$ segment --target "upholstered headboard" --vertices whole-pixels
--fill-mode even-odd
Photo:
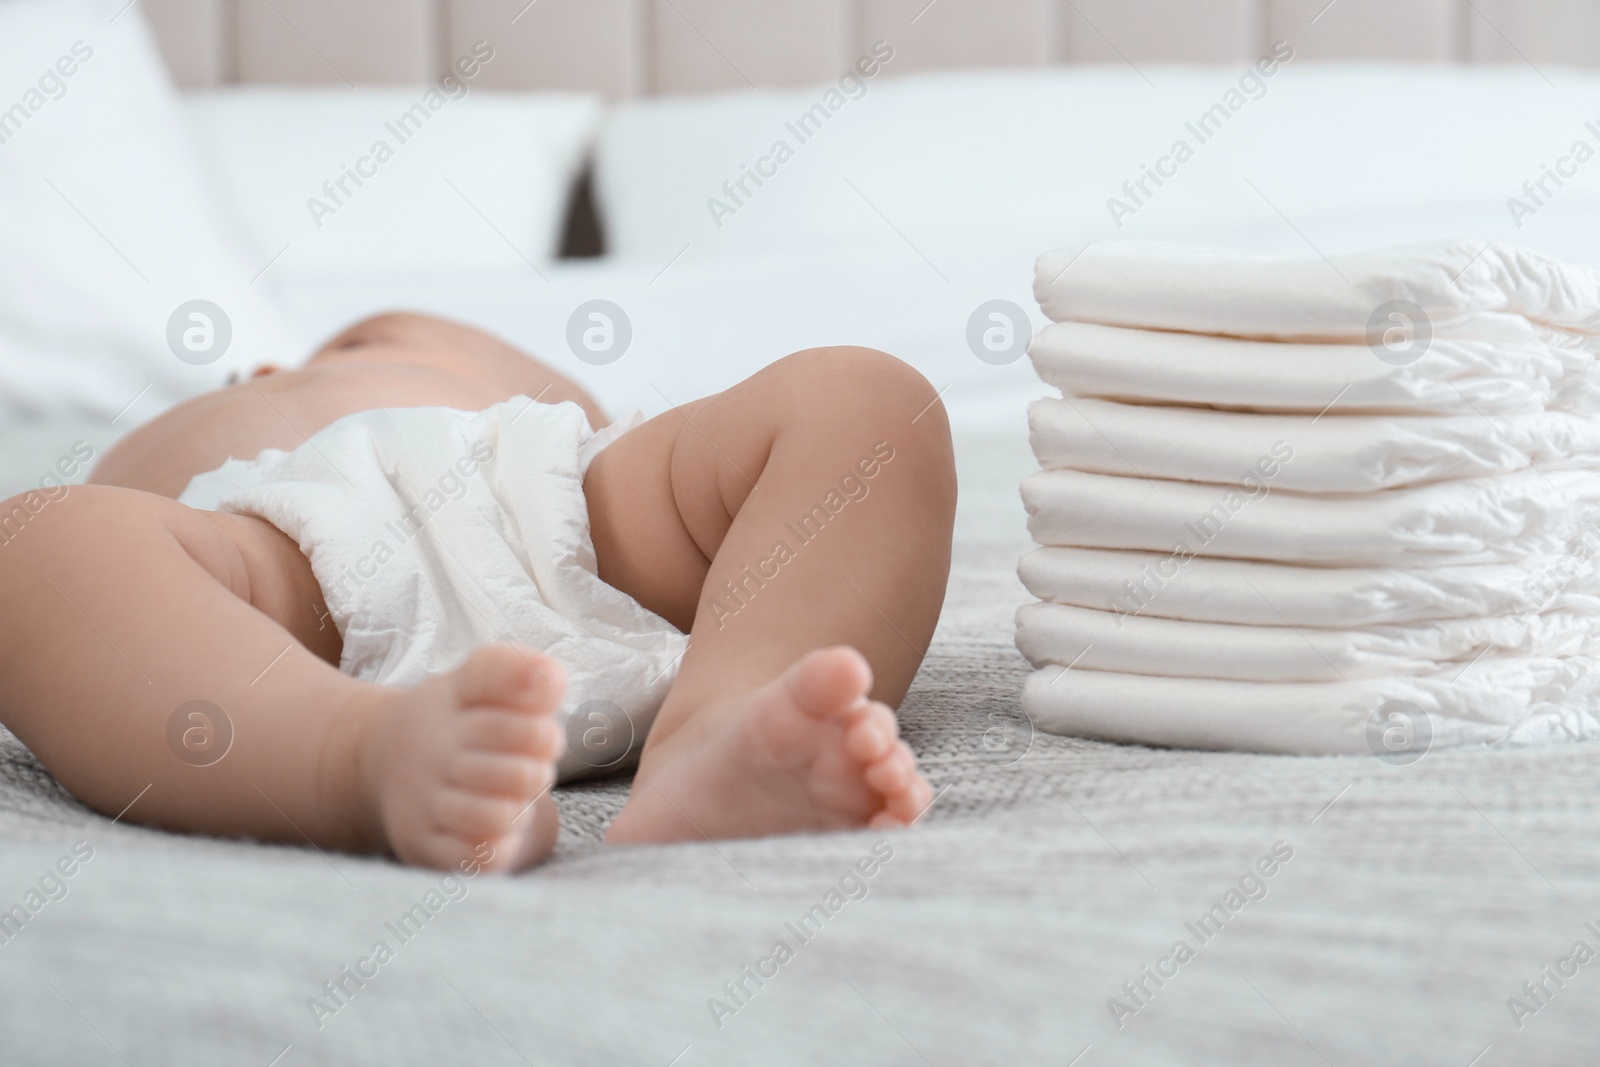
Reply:
[[[190,88],[231,83],[347,83],[359,86],[428,80],[482,38],[495,46],[497,61],[483,70],[483,84],[506,89],[570,88],[600,91],[612,98],[747,86],[774,87],[832,79],[878,38],[896,47],[895,72],[969,66],[1034,66],[1060,63],[1241,62],[1254,58],[1270,40],[1287,39],[1305,59],[1360,58],[1423,62],[1600,63],[1600,4],[1592,0],[136,0],[143,4],[179,83]]]

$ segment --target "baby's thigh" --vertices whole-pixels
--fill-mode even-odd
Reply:
[[[600,578],[687,633],[691,627],[700,591],[716,546],[702,547],[690,525],[710,527],[701,515],[713,501],[696,483],[708,482],[711,472],[686,471],[682,456],[685,436],[697,433],[692,421],[701,401],[659,415],[619,438],[594,458],[583,483]],[[693,514],[686,522],[685,509]]]
[[[253,516],[183,509],[188,514],[172,516],[191,535],[182,538],[189,553],[235,595],[284,629],[311,653],[337,668],[341,661],[342,641],[310,562],[294,540],[263,519]]]
[[[48,575],[94,567],[97,561],[118,560],[113,576],[126,567],[137,567],[146,575],[171,568],[198,568],[222,591],[250,605],[284,627],[314,653],[337,664],[340,647],[337,630],[329,620],[311,566],[294,541],[260,518],[202,511],[155,494],[113,486],[83,485],[61,488],[53,499],[33,493],[0,502],[0,572],[28,571]],[[124,584],[112,581],[99,584],[96,592],[113,605],[124,597]]]
[[[50,707],[49,691],[62,670],[97,672],[101,658],[118,668],[140,662],[143,684],[165,684],[173,674],[160,668],[170,647],[161,642],[195,621],[237,616],[239,602],[291,602],[297,572],[270,535],[284,536],[256,520],[209,515],[154,494],[112,486],[78,485],[25,494],[0,502],[0,602],[10,610],[0,613],[0,687],[17,706]],[[208,639],[229,639],[221,625],[204,630]],[[174,655],[200,657],[203,650],[180,646]],[[56,678],[38,676],[36,665],[51,664]],[[31,689],[34,700],[21,699]]]

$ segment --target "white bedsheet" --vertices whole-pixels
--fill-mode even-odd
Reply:
[[[846,344],[879,348],[910,362],[941,390],[953,424],[962,430],[1006,433],[1021,442],[1026,434],[1026,406],[1038,393],[1038,380],[1024,357],[1001,367],[977,359],[966,340],[968,320],[981,303],[1005,299],[1024,311],[1035,330],[1045,325],[1031,297],[1031,255],[1009,248],[970,244],[935,269],[902,244],[842,256],[838,251],[778,254],[728,261],[613,264],[605,261],[568,261],[533,272],[285,284],[286,296],[311,331],[326,336],[364,315],[402,307],[461,319],[497,333],[578,380],[610,411],[640,409],[650,414],[727,387],[784,355],[809,347]],[[632,341],[622,358],[602,366],[580,360],[567,343],[568,320],[581,303],[601,298],[617,304],[631,321]]]

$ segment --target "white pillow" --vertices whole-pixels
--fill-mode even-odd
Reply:
[[[1530,68],[1446,68],[1315,64],[1289,57],[1266,76],[1251,66],[1179,67],[1154,65],[959,72],[894,79],[877,78],[789,93],[748,92],[635,101],[619,107],[603,128],[597,155],[597,191],[609,247],[618,254],[664,264],[690,246],[684,259],[860,241],[905,249],[909,261],[925,270],[906,243],[948,272],[938,250],[977,240],[1029,252],[1111,237],[1207,241],[1307,251],[1305,237],[1327,252],[1458,234],[1521,240],[1573,258],[1600,259],[1600,161],[1588,163],[1532,216],[1514,220],[1506,202],[1581,139],[1600,149],[1600,134],[1587,129],[1600,75],[1569,69],[1552,73],[1556,88]],[[827,117],[799,131],[796,120],[820,103]],[[1225,112],[1197,136],[1194,123],[1217,104]],[[1181,139],[1194,151],[1180,166],[1168,157]],[[1171,173],[1159,186],[1144,174],[1158,164]],[[1123,186],[1143,179],[1146,190],[1134,199]],[[779,164],[780,142],[792,154]]]
[[[140,10],[123,0],[8,0],[0,5],[0,280],[0,415],[85,410],[127,426],[182,398],[222,384],[228,374],[270,361],[294,361],[306,347],[263,284],[251,285],[265,261],[247,257],[226,239],[226,229],[196,161],[170,84]],[[179,307],[197,299],[223,310],[195,320]]]
[[[473,90],[471,79],[452,76],[438,85],[386,90],[247,88],[188,95],[186,106],[208,164],[258,255],[281,255],[272,270],[284,277],[529,270],[556,257],[573,182],[600,116],[599,99],[583,94],[503,94]]]

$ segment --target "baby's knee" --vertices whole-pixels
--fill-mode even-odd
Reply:
[[[851,345],[807,350],[788,357],[788,394],[795,399],[794,416],[836,427],[840,433],[850,434],[865,430],[900,454],[908,455],[930,481],[930,488],[946,488],[953,502],[955,483],[954,462],[949,423],[938,391],[920,372],[902,360],[879,350]]]
[[[795,393],[809,403],[831,407],[859,418],[865,413],[889,422],[928,423],[927,428],[948,437],[948,425],[937,390],[917,369],[884,351],[858,346],[834,346],[801,351],[779,362],[787,367]]]

